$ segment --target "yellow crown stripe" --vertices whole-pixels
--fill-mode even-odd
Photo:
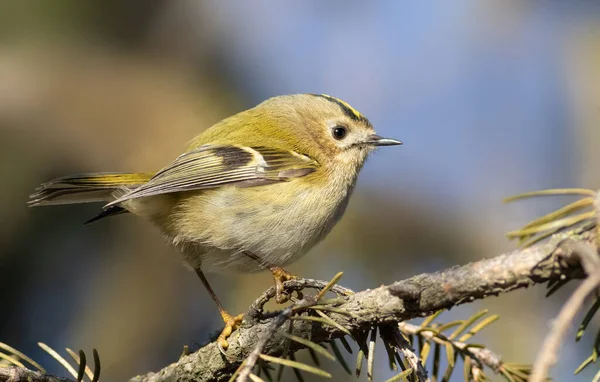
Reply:
[[[342,105],[352,113],[358,119],[360,119],[364,118],[361,113],[352,107],[346,102],[338,98],[325,94],[320,94],[321,96],[329,99],[337,103]]]

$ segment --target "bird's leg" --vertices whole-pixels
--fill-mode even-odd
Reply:
[[[283,283],[290,280],[298,278],[298,276],[291,273],[280,267],[270,263],[262,259],[259,256],[247,251],[242,252],[247,256],[256,261],[262,266],[268,269],[272,273],[274,280],[276,288],[276,302],[279,304],[285,303],[288,299],[288,297],[284,290]],[[303,298],[300,292],[297,292],[299,298]]]
[[[225,326],[223,330],[219,336],[217,340],[219,347],[226,351],[229,345],[227,338],[231,335],[234,330],[238,328],[241,323],[243,318],[243,314],[236,316],[232,316],[225,310],[220,301],[211,287],[203,272],[199,269],[195,269],[198,276],[206,289],[215,303],[224,322]]]

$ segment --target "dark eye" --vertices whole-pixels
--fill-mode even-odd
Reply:
[[[341,140],[346,137],[347,133],[347,128],[346,128],[342,126],[337,126],[332,129],[332,133],[333,137],[337,140]]]

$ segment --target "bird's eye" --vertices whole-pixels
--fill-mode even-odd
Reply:
[[[332,129],[332,133],[333,137],[337,140],[341,140],[346,137],[347,133],[347,128],[346,128],[342,126],[337,126]]]

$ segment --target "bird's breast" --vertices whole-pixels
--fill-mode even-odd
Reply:
[[[202,266],[213,265],[220,267],[233,266],[237,268],[247,268],[252,266],[240,252],[249,251],[275,265],[284,265],[297,259],[327,235],[344,213],[355,182],[331,182],[321,185],[310,182],[303,182],[303,177],[291,181],[250,188],[241,188],[230,186],[190,193],[182,197],[173,210],[167,234],[181,248],[195,248],[195,252],[202,253]]]

